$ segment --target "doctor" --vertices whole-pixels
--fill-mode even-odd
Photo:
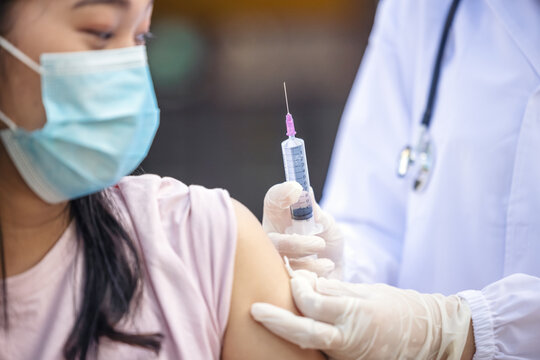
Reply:
[[[254,304],[251,314],[276,333],[300,345],[324,349],[333,359],[450,358],[503,359],[540,359],[540,133],[540,2],[536,0],[421,0],[415,1],[385,0],[380,3],[369,46],[343,118],[324,195],[323,209],[317,217],[327,228],[318,238],[281,235],[288,220],[287,206],[294,203],[299,192],[297,185],[288,183],[272,187],[265,200],[264,226],[280,252],[291,257],[292,268],[313,270],[320,275],[335,275],[342,266],[346,283],[317,277],[311,272],[295,271],[291,284],[297,305],[306,318],[298,317],[266,304]],[[333,219],[345,229],[344,259],[339,250],[342,237]],[[319,254],[319,260],[303,259],[302,255]]]

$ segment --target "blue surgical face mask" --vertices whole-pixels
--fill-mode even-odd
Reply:
[[[49,203],[56,203],[84,196],[101,190],[114,184],[137,168],[146,156],[155,135],[159,122],[159,111],[147,62],[146,48],[142,46],[121,49],[41,55],[39,65],[0,36],[0,46],[22,62],[41,75],[42,98],[46,113],[46,125],[37,131],[27,131],[19,127],[0,110],[0,118],[9,128],[0,132],[0,136],[12,160],[27,184],[40,198]]]

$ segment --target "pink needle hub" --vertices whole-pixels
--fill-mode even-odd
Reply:
[[[295,136],[296,134],[293,117],[292,116],[289,112],[286,116],[287,134],[287,136],[292,137],[290,136]]]
[[[284,81],[284,86],[285,96],[287,108],[286,122],[287,128],[287,136],[292,137],[294,137],[296,134],[293,117],[290,113],[289,108],[287,92],[286,84]]]

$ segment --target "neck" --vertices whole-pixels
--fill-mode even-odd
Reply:
[[[0,143],[0,192],[0,221],[4,251],[4,259],[6,267],[6,277],[17,275],[29,269],[38,263],[56,243],[69,224],[68,203],[54,204],[47,204],[36,195],[26,184],[11,161],[2,144]]]

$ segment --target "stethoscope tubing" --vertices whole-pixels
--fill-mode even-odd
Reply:
[[[422,120],[422,124],[428,129],[430,127],[436,98],[438,90],[438,85],[439,83],[444,55],[448,40],[449,35],[461,0],[453,0],[448,13],[441,37],[434,67],[426,106]]]

